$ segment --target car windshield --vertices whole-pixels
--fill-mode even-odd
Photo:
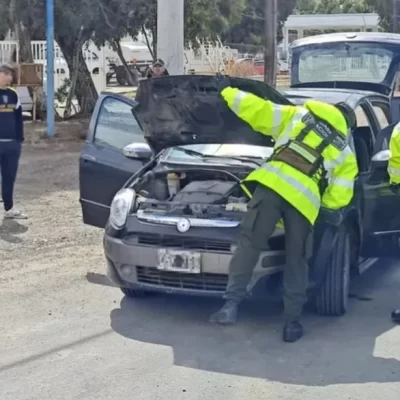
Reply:
[[[262,160],[267,158],[272,154],[273,148],[269,147],[257,146],[241,144],[198,144],[194,145],[190,145],[174,147],[169,150],[164,160],[171,162],[191,162],[198,163],[201,159],[201,155],[205,156],[204,162],[220,162],[232,164],[246,162],[246,159],[253,160]],[[186,152],[183,150],[189,150]]]
[[[390,67],[391,62],[394,57],[394,53],[390,50],[386,48],[382,48],[380,44],[368,43],[337,43],[335,44],[313,45],[306,49],[299,48],[294,50],[300,52],[300,56],[298,60],[298,79],[300,83],[331,81],[352,81],[376,83],[382,83],[385,79]]]

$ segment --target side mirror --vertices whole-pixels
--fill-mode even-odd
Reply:
[[[128,145],[123,148],[123,153],[125,157],[133,159],[142,160],[149,160],[152,156],[152,151],[148,144],[144,143],[133,143]]]
[[[391,151],[387,149],[388,150],[382,150],[377,153],[372,157],[372,161],[375,162],[380,162],[384,161],[388,162],[391,156]]]
[[[367,182],[372,185],[376,185],[389,180],[388,171],[387,172],[388,166],[388,162],[391,156],[391,152],[387,149],[388,150],[382,150],[377,153],[372,157],[371,170],[370,176]]]
[[[371,160],[373,164],[374,168],[387,168],[389,159],[390,159],[391,155],[391,151],[387,149],[388,150],[382,150],[377,153],[373,156]]]

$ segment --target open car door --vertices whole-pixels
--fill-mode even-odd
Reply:
[[[391,191],[389,185],[389,176],[387,171],[389,155],[389,143],[393,128],[391,125],[381,131],[376,141],[372,159],[370,171],[360,175],[364,191],[364,198],[363,245],[361,249],[361,255],[364,257],[397,257],[400,253],[400,214],[399,210],[400,198],[400,194],[396,194]]]
[[[84,223],[98,227],[104,227],[108,219],[110,206],[113,198],[117,191],[121,189],[134,172],[141,168],[146,160],[138,158],[132,159],[124,155],[124,148],[135,142],[146,143],[141,130],[132,112],[132,108],[136,105],[135,101],[123,96],[105,93],[99,99],[92,117],[86,142],[81,153],[79,166],[80,184],[80,199]]]

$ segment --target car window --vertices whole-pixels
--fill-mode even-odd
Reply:
[[[372,106],[376,115],[381,129],[385,128],[386,127],[390,124],[389,119],[390,111],[388,105],[387,105],[383,103],[372,103]]]
[[[357,105],[356,111],[355,109],[357,123],[357,127],[361,127],[370,126],[370,123],[366,114],[366,113],[360,104],[358,107]]]
[[[108,97],[103,101],[97,121],[94,137],[94,142],[97,144],[110,147],[121,151],[126,145],[136,142],[145,142],[143,134],[136,120],[131,111],[132,107],[129,103],[110,97]]]

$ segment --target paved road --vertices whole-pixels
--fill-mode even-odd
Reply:
[[[382,263],[356,282],[348,314],[342,318],[321,318],[307,313],[304,322],[308,333],[298,344],[283,344],[280,340],[280,307],[257,302],[245,305],[239,326],[231,328],[220,328],[207,323],[208,315],[220,305],[214,300],[158,296],[136,301],[127,300],[116,288],[108,286],[103,276],[103,260],[101,252],[101,232],[82,226],[77,198],[76,145],[55,145],[49,148],[26,149],[17,190],[19,200],[31,217],[29,221],[18,223],[3,223],[0,227],[0,303],[0,400],[118,400],[122,399],[147,400],[235,400],[344,399],[399,400],[400,386],[400,327],[394,327],[387,317],[393,306],[400,303],[400,268],[393,262]]]

